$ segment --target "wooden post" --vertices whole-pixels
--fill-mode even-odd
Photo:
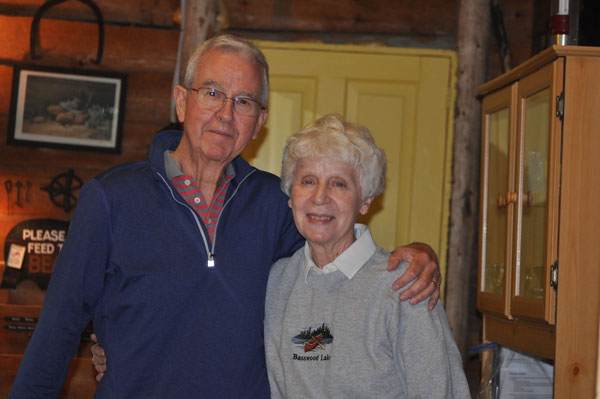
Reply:
[[[477,259],[478,205],[479,194],[480,134],[481,105],[476,96],[476,87],[484,82],[486,77],[486,63],[490,34],[490,0],[461,0],[459,7],[458,30],[458,73],[455,129],[453,151],[453,179],[449,233],[446,292],[446,311],[456,342],[465,361],[467,349],[468,315],[475,312],[475,300],[470,300],[476,293],[471,286],[471,281],[476,281]]]
[[[182,1],[183,39],[181,52],[180,81],[182,81],[185,75],[185,68],[188,60],[192,53],[199,44],[214,35],[218,10],[218,0],[188,0]]]
[[[180,37],[176,68],[173,79],[173,86],[182,83],[185,77],[187,62],[193,52],[199,44],[214,35],[216,28],[218,10],[219,12],[218,0],[181,0],[180,15],[174,16],[174,20],[179,18],[182,32]],[[171,124],[176,124],[177,120],[174,100],[172,97],[170,113]]]

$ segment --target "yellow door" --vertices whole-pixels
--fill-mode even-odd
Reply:
[[[419,241],[429,243],[439,255],[441,269],[445,273],[449,208],[456,62],[455,52],[438,50],[275,42],[257,41],[267,58],[270,68],[271,83],[268,121],[261,135],[242,155],[257,167],[280,175],[282,151],[287,137],[322,115],[334,112],[344,115],[348,120],[367,126],[374,135],[377,145],[387,152],[388,170],[384,194],[377,199],[366,218],[360,221],[370,225],[376,241],[381,247],[390,250],[401,244]]]

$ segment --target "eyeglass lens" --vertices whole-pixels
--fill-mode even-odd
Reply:
[[[197,93],[197,100],[204,105],[211,108],[223,106],[225,102],[229,99],[233,100],[233,109],[240,114],[248,116],[257,116],[262,106],[256,101],[247,97],[238,96],[230,98],[226,96],[226,94],[212,88],[203,88],[191,89]]]

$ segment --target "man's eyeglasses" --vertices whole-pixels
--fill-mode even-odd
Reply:
[[[233,110],[241,115],[248,116],[257,116],[264,107],[257,101],[251,98],[242,96],[229,97],[224,93],[211,87],[188,88],[188,90],[196,92],[196,98],[201,105],[207,108],[219,108],[223,106],[227,100],[232,100],[233,104]]]

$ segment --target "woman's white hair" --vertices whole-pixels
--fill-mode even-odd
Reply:
[[[288,138],[283,156],[281,180],[281,188],[289,197],[294,174],[299,160],[306,158],[325,158],[336,159],[353,166],[358,176],[362,192],[362,200],[382,194],[384,188],[386,167],[386,159],[384,151],[376,146],[371,133],[366,127],[345,121],[342,116],[335,114],[327,114]]]
[[[255,63],[260,69],[262,73],[261,91],[260,103],[264,108],[267,104],[269,92],[269,67],[264,55],[260,49],[251,41],[228,34],[223,34],[212,38],[205,41],[197,47],[188,60],[184,81],[184,86],[189,89],[194,83],[195,75],[197,67],[204,54],[211,50],[218,50],[238,54]]]

